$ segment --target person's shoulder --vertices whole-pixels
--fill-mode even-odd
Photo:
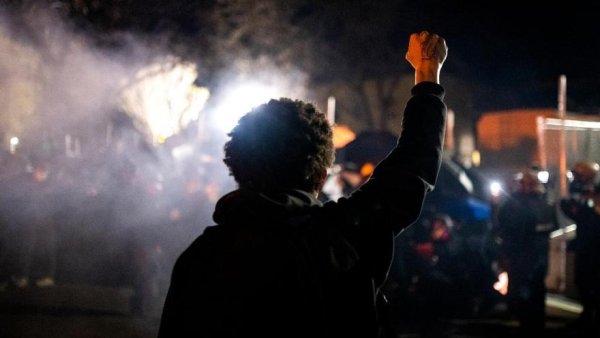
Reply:
[[[202,234],[195,238],[191,243],[181,254],[177,262],[185,262],[201,253],[208,246],[215,242],[221,227],[214,225],[205,228]]]
[[[217,225],[207,226],[203,231],[202,234],[197,237],[190,245],[189,249],[194,249],[215,241],[218,238],[222,236],[226,227]]]

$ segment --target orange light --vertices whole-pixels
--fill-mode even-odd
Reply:
[[[498,280],[495,284],[494,282],[493,288],[501,294],[506,295],[508,291],[509,279],[507,272],[503,272],[498,275]]]
[[[471,159],[473,166],[478,167],[480,166],[481,162],[481,155],[479,151],[478,150],[474,150],[471,155]]]
[[[356,138],[356,134],[346,125],[333,125],[333,143],[335,148],[338,149],[343,147],[352,141]]]
[[[367,162],[361,167],[360,172],[363,177],[365,177],[370,176],[373,172],[375,168],[374,164],[369,162]]]

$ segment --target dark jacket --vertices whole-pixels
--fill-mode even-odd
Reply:
[[[558,224],[555,206],[547,201],[543,195],[539,194],[514,193],[499,207],[498,214],[498,232],[502,242],[503,253],[513,259],[522,262],[526,258],[540,256],[547,258],[549,246],[549,234],[558,228]]]
[[[394,236],[418,219],[425,194],[433,188],[440,167],[445,126],[446,107],[443,101],[443,87],[433,83],[422,83],[414,87],[404,115],[402,135],[393,151],[378,165],[371,178],[349,197],[323,204],[308,192],[294,190],[272,195],[241,189],[224,196],[217,204],[214,216],[217,226],[208,227],[179,258],[175,266],[161,321],[159,337],[378,337],[380,328],[376,307],[378,289],[385,280],[392,257]]]
[[[576,222],[576,236],[570,244],[570,249],[574,250],[575,256],[575,282],[581,293],[586,294],[591,290],[596,290],[595,292],[599,293],[600,287],[600,214],[596,212],[594,208],[587,204],[587,201],[578,201],[574,199],[562,199],[560,206],[565,215]]]

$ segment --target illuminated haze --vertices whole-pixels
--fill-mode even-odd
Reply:
[[[99,49],[87,37],[72,32],[63,22],[45,12],[32,12],[25,28],[0,17],[0,139],[2,143],[1,164],[11,162],[16,170],[2,171],[2,186],[5,196],[41,196],[57,220],[60,239],[57,281],[115,284],[131,284],[132,259],[142,252],[144,257],[160,256],[165,262],[160,273],[168,278],[173,260],[212,220],[214,205],[219,196],[235,187],[221,159],[223,143],[229,130],[243,113],[268,99],[281,97],[306,98],[305,75],[290,65],[277,65],[266,57],[249,60],[233,58],[228,70],[217,77],[214,93],[196,85],[199,75],[194,64],[184,62],[167,51],[152,48],[133,35],[122,35],[123,46],[116,49]],[[49,169],[46,196],[34,191],[23,191],[18,181],[23,177],[31,177],[31,169],[43,163]],[[15,154],[9,155],[10,143],[19,138]],[[244,105],[231,105],[233,101]]]
[[[84,35],[72,33],[62,21],[43,11],[32,11],[25,26],[0,17],[0,139],[2,143],[2,188],[6,199],[17,201],[17,208],[31,207],[22,204],[33,196],[44,198],[44,211],[55,217],[60,240],[58,268],[58,281],[127,284],[134,251],[160,253],[168,263],[210,222],[215,198],[233,185],[220,160],[220,149],[208,148],[196,141],[194,127],[209,96],[208,90],[194,85],[198,75],[195,65],[183,62],[167,52],[154,49],[136,40],[133,35],[123,37],[125,46],[110,50],[98,49]],[[28,191],[21,183],[30,179],[32,170],[42,164],[50,170],[45,188],[35,185]],[[10,154],[10,145],[18,138],[15,154]]]

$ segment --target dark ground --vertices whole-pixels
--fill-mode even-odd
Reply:
[[[132,313],[129,303],[134,290],[127,288],[103,287],[84,285],[59,285],[54,287],[41,289],[34,287],[19,289],[9,287],[0,292],[0,337],[6,338],[53,337],[69,338],[74,337],[80,338],[105,337],[117,338],[126,337],[137,338],[156,337],[163,297],[158,296],[151,302],[146,303],[143,315]],[[420,326],[407,323],[399,323],[400,327],[398,337],[517,337],[521,336],[517,322],[510,318],[504,310],[503,304],[499,303],[494,310],[479,318],[445,320]],[[578,332],[569,325],[576,317],[580,306],[571,300],[552,294],[548,298],[546,330],[540,336],[552,338],[587,338],[592,336]]]

